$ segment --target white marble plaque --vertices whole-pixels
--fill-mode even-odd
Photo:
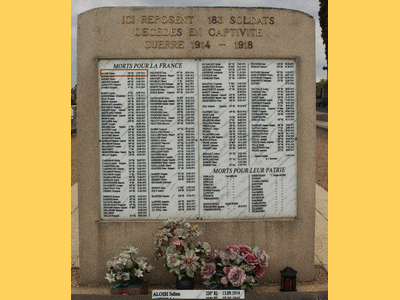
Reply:
[[[152,290],[152,299],[245,299],[245,290]]]
[[[296,139],[297,133],[296,92],[296,62],[292,59],[207,59],[199,60],[179,59],[99,60],[99,73],[102,219],[132,219],[141,218],[162,219],[179,216],[191,219],[200,218],[207,219],[270,218],[293,217],[297,215],[296,190]]]

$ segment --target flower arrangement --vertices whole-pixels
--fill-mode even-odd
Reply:
[[[140,284],[144,282],[144,278],[143,277],[144,273],[148,273],[154,270],[154,266],[148,265],[148,259],[145,257],[135,257],[134,255],[138,253],[138,249],[130,246],[123,249],[125,250],[112,260],[108,261],[107,264],[108,270],[105,277],[111,284],[112,282],[114,288],[121,286],[125,286],[135,284]]]
[[[246,245],[230,245],[223,251],[215,250],[208,255],[205,263],[201,268],[200,274],[205,281],[203,283],[209,288],[214,288],[218,286],[229,288],[230,287],[240,287],[241,289],[252,288],[259,283],[256,278],[261,278],[265,273],[265,269],[269,264],[269,257],[265,251],[257,247],[253,249]]]
[[[155,242],[156,248],[155,255],[155,259],[163,258],[164,262],[164,266],[170,273],[174,273],[180,281],[185,275],[193,278],[200,269],[201,265],[205,263],[205,258],[211,251],[211,246],[205,242],[194,242],[193,238],[201,235],[203,230],[197,225],[192,225],[181,218],[175,218],[166,220],[155,236]]]

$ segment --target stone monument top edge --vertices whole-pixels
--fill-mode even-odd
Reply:
[[[315,18],[311,14],[298,10],[285,8],[271,7],[251,7],[225,6],[106,6],[102,7],[98,7],[87,10],[77,15],[79,16],[83,15],[87,13],[97,11],[95,10],[112,9],[126,9],[130,8],[134,10],[155,9],[211,9],[254,9],[275,10],[279,10],[291,12],[301,13],[313,19]]]

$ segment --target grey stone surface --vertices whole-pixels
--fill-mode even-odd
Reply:
[[[328,298],[328,291],[320,291],[315,293],[317,294],[319,300],[327,300]]]

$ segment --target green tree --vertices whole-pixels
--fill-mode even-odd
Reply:
[[[71,88],[71,105],[76,105],[77,91],[77,86],[76,84],[74,88]]]
[[[320,25],[322,32],[321,31],[321,36],[323,40],[323,44],[325,45],[325,53],[327,63],[328,61],[328,0],[319,0],[320,4],[320,9],[318,15],[319,15],[319,19]],[[327,67],[325,68],[323,69],[327,69]]]
[[[324,86],[326,82],[326,80],[324,79],[322,79],[317,83],[316,88],[316,92],[318,93]]]

